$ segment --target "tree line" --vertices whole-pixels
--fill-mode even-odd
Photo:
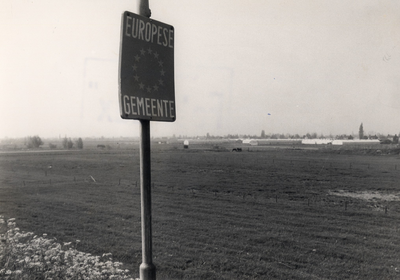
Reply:
[[[71,149],[75,146],[78,149],[83,149],[83,142],[82,138],[79,138],[73,141],[71,138],[64,137],[61,144],[63,149]],[[32,149],[33,148],[39,148],[44,145],[44,143],[41,138],[37,135],[33,136],[29,136],[26,138],[26,142],[25,144],[28,148]],[[52,143],[48,143],[50,149],[54,149],[57,148],[57,145]]]

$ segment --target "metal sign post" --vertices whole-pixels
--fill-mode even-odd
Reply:
[[[174,28],[167,24],[150,19],[150,12],[148,0],[139,0],[139,15],[125,11],[122,16],[119,70],[119,99],[121,119],[135,119],[140,121],[140,178],[141,200],[142,263],[140,267],[140,280],[156,280],[156,268],[152,261],[152,238],[151,189],[150,134],[150,121],[163,121],[172,122],[176,120],[174,78]]]
[[[152,221],[151,208],[151,173],[150,150],[150,121],[146,120],[141,120],[140,123],[141,128],[140,143],[140,178],[141,200],[141,221],[142,243],[142,263],[140,266],[140,280],[156,280],[156,269],[152,261],[152,229],[151,225]]]

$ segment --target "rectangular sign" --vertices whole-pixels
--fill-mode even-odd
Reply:
[[[127,11],[122,14],[119,71],[119,94],[120,114],[122,119],[133,119],[157,121],[176,121],[174,74],[174,27]]]

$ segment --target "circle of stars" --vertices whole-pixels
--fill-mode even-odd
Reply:
[[[148,93],[154,92],[158,92],[160,88],[160,87],[165,85],[164,77],[165,77],[166,72],[164,69],[164,63],[160,58],[158,53],[150,48],[149,47],[146,51],[143,47],[134,57],[134,64],[131,66],[133,71],[133,76],[134,82],[138,84],[138,85],[141,90],[145,90]],[[156,60],[157,64],[160,68],[159,67],[160,78],[152,84],[144,84],[139,75],[138,74],[138,63],[140,62],[141,58],[146,56],[146,55],[151,57],[152,59],[154,56],[154,60]]]

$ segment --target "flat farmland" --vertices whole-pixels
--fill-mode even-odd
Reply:
[[[200,146],[182,150],[181,146],[152,144],[152,181],[153,259],[160,279],[400,279],[400,158],[398,154],[381,155],[349,151],[286,149],[269,148],[256,150],[244,148],[242,152],[229,152],[230,149]],[[141,258],[140,200],[139,179],[139,148],[133,145],[122,149],[0,153],[0,215],[15,219],[19,228],[39,235],[45,233],[61,242],[81,241],[76,245],[78,250],[98,255],[111,252],[115,260],[122,261],[137,277]]]

